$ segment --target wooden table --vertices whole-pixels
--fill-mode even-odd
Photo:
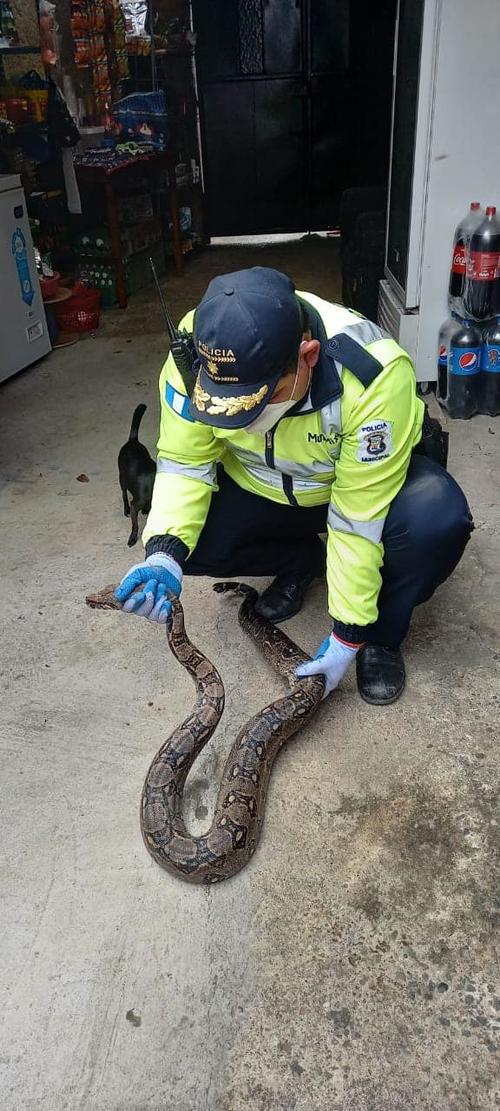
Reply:
[[[176,274],[182,276],[184,269],[178,199],[176,183],[174,159],[170,152],[154,152],[138,156],[112,166],[87,165],[74,163],[79,185],[83,191],[86,187],[102,187],[105,193],[107,216],[111,245],[111,257],[115,272],[118,304],[122,308],[127,308],[127,293],[124,262],[122,254],[120,227],[115,186],[125,177],[132,182],[146,172],[152,175],[166,173],[169,188],[170,210],[172,225],[172,237]]]

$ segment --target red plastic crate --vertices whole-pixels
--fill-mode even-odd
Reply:
[[[74,288],[73,297],[55,306],[57,322],[61,331],[70,332],[83,332],[96,330],[99,326],[100,308],[100,290],[77,283]]]

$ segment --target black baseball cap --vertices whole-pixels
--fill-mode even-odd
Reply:
[[[243,428],[256,418],[271,398],[277,383],[292,359],[297,356],[303,331],[302,309],[295,293],[295,286],[289,277],[271,268],[254,267],[213,278],[195,313],[193,335],[198,357],[194,367],[198,372],[189,410],[196,420],[222,428]]]

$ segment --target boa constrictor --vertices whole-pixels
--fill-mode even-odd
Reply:
[[[234,591],[244,596],[238,616],[241,627],[250,634],[279,674],[287,679],[291,688],[287,694],[266,706],[250,719],[239,732],[225,764],[211,827],[204,836],[192,836],[186,829],[182,816],[183,788],[193,763],[212,735],[223,713],[225,697],[223,682],[215,666],[189,641],[185,629],[182,604],[172,598],[172,614],[167,627],[168,644],[178,662],[189,672],[196,686],[196,699],[191,711],[160,748],[149,767],[142,790],[140,823],[146,848],[160,866],[191,883],[214,884],[232,876],[246,865],[257,847],[263,823],[266,794],[273,763],[282,745],[309,720],[318,708],[324,693],[324,677],[318,676],[297,680],[295,673],[297,665],[309,659],[286,634],[255,612],[256,590],[244,584],[227,582],[214,584],[218,593]],[[93,608],[122,608],[114,599],[114,585],[86,597],[87,604]]]

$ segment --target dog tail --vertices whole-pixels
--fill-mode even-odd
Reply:
[[[147,407],[145,404],[141,404],[136,407],[133,414],[129,436],[129,440],[138,440],[138,432],[141,421]]]

